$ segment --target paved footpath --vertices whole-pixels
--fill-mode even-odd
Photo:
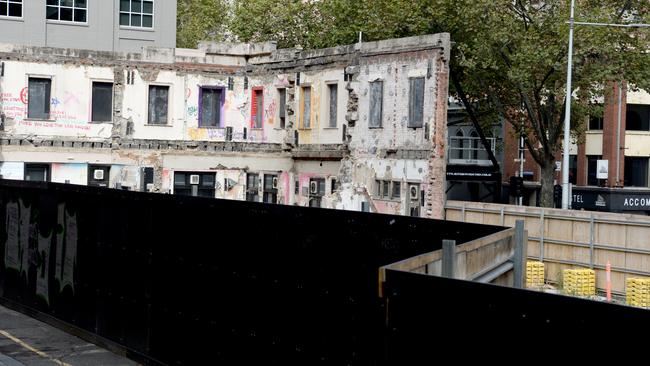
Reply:
[[[136,363],[97,346],[80,339],[32,318],[0,306],[0,366],[136,366]]]

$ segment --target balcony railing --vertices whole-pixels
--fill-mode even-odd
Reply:
[[[448,160],[449,164],[470,165],[490,165],[491,163],[488,153],[485,149],[479,137],[449,137],[449,151]],[[486,138],[494,154],[495,151],[495,146],[496,138]]]

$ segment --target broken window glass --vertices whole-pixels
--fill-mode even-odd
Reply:
[[[153,124],[164,125],[168,123],[168,108],[169,86],[151,85],[149,87],[148,123],[149,124]]]
[[[221,108],[222,104],[223,89],[217,88],[201,88],[201,99],[199,127],[219,127],[220,125]]]

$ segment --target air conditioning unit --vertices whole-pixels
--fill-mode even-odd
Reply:
[[[318,183],[316,181],[312,181],[311,183],[310,181],[310,194],[317,194],[318,192]]]
[[[419,200],[419,194],[420,196],[419,190],[419,186],[417,185],[411,185],[409,188],[410,195],[410,199],[416,201],[414,200]]]
[[[199,175],[190,175],[190,184],[193,185],[198,185],[200,180],[200,179]]]
[[[278,187],[278,179],[277,177],[273,177],[272,183],[272,187],[273,189],[277,189]]]
[[[104,180],[104,170],[102,169],[95,169],[93,173],[93,178],[96,180]]]

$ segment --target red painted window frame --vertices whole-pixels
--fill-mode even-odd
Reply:
[[[261,98],[261,104],[264,109],[264,88],[265,87],[261,86],[251,88],[251,104],[250,127],[252,129],[264,129],[264,110],[262,110],[261,117],[262,121],[260,123],[260,127],[255,127],[255,121],[254,117],[256,116],[257,112],[257,101],[256,92],[260,92]]]

